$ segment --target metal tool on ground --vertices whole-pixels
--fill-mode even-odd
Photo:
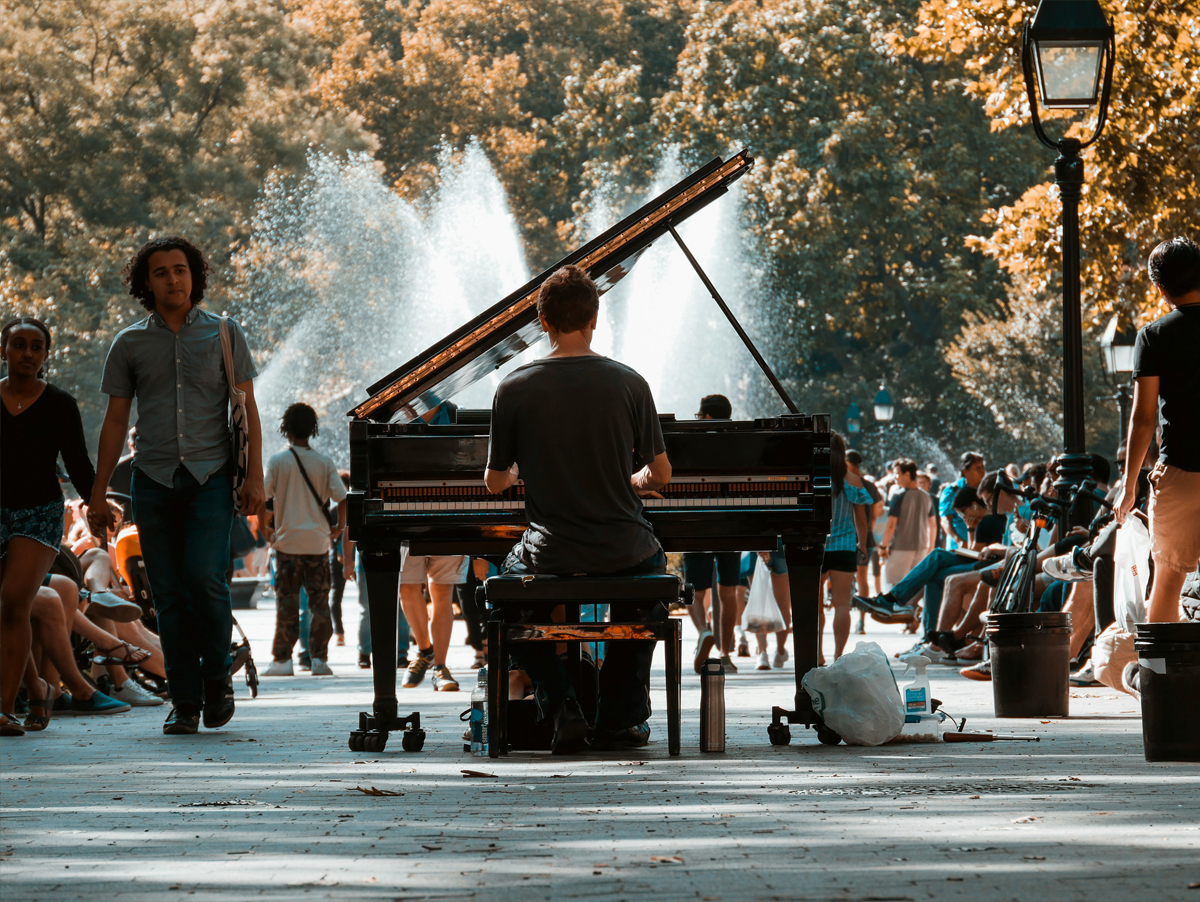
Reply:
[[[947,742],[981,742],[1004,741],[1040,741],[1040,737],[1011,734],[997,734],[986,732],[945,732],[942,739]]]

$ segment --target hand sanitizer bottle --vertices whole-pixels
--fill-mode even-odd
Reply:
[[[931,692],[926,670],[931,660],[921,654],[904,655],[901,660],[907,667],[906,672],[915,670],[915,679],[904,689],[905,717],[906,723],[920,723],[923,715],[931,715]]]

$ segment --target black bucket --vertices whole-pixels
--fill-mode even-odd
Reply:
[[[1136,650],[1138,654],[1144,750],[1146,761],[1200,761],[1200,622],[1137,624]]]
[[[995,716],[1006,718],[1063,717],[1069,715],[1070,639],[1070,614],[1062,612],[990,615],[986,636],[989,644]]]

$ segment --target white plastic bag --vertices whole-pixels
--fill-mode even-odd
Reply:
[[[830,666],[810,670],[801,683],[812,699],[815,712],[850,745],[876,746],[890,741],[901,733],[906,719],[900,692],[886,654],[876,642],[859,642],[853,651],[844,655]]]
[[[742,629],[747,633],[764,634],[782,631],[785,627],[780,609],[774,596],[770,570],[758,555],[754,575],[741,624]]]
[[[1118,529],[1114,554],[1114,606],[1115,622],[1129,632],[1136,632],[1136,624],[1146,620],[1146,599],[1150,570],[1150,538],[1147,528],[1138,516],[1131,514]]]

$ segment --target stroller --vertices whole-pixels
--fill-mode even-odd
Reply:
[[[117,574],[129,590],[133,600],[143,608],[142,623],[157,634],[157,620],[150,584],[142,558],[137,526],[127,519],[118,533],[114,543],[116,554],[113,565]],[[233,625],[238,637],[231,645],[231,675],[245,669],[245,680],[252,698],[256,698],[259,684],[259,677],[252,655],[248,638],[234,617]],[[116,501],[127,509],[131,499],[128,495],[108,491],[107,497]]]

